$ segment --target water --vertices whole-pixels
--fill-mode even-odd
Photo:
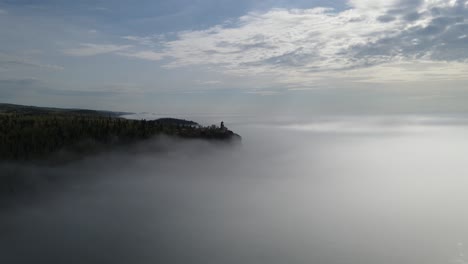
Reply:
[[[244,117],[227,117],[224,121],[243,136],[243,145],[233,148],[194,141],[176,142],[166,139],[148,143],[129,153],[109,153],[57,168],[28,168],[29,174],[63,176],[63,180],[47,185],[47,193],[39,192],[0,211],[0,263],[326,263],[335,264],[466,263],[465,253],[468,242],[468,127],[465,119],[458,117],[413,117],[344,117],[291,120],[253,121]],[[150,150],[162,145],[166,147],[166,151],[156,153]]]

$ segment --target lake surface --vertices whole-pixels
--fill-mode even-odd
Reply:
[[[331,117],[260,121],[253,118],[231,116],[224,117],[226,125],[243,136],[242,146],[230,147],[195,141],[181,142],[165,139],[158,139],[125,153],[107,153],[65,166],[50,168],[37,167],[21,168],[32,175],[64,177],[51,188],[19,200],[0,210],[0,263],[246,263],[415,264],[467,263],[468,231],[468,121],[460,117]]]

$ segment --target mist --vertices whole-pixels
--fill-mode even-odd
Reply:
[[[465,246],[468,242],[468,191],[468,166],[468,121],[463,117],[388,116],[384,117],[341,117],[293,120],[288,119],[263,121],[242,117],[226,117],[226,125],[244,138],[242,144],[232,145],[204,141],[156,138],[125,150],[103,153],[74,162],[54,166],[1,164],[2,174],[13,171],[27,179],[27,192],[5,198],[0,209],[0,263],[319,263],[342,264],[467,263]]]

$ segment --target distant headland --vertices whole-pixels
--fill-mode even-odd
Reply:
[[[93,153],[100,150],[135,143],[162,135],[179,138],[197,139],[227,142],[241,141],[241,137],[223,125],[222,121],[220,125],[202,126],[195,122],[187,120],[171,118],[162,118],[154,120],[132,120],[123,118],[120,116],[132,113],[79,109],[67,109],[5,104],[0,104],[0,160],[29,160],[42,159],[63,150],[76,153]]]

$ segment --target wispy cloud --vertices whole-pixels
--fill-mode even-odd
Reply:
[[[153,61],[157,61],[161,60],[168,55],[165,55],[165,54],[152,51],[133,51],[131,52],[120,52],[116,53],[116,54],[128,57],[140,59]]]
[[[155,52],[151,50],[139,49],[132,49],[133,45],[121,45],[105,44],[101,44],[83,43],[77,48],[72,48],[63,50],[62,52],[67,55],[80,57],[93,56],[105,54],[113,54],[127,57],[131,58],[135,58],[144,60],[155,61],[161,60],[165,57],[167,57],[167,55],[163,53]]]
[[[127,83],[114,83],[93,87],[74,89],[54,88],[49,85],[51,84],[40,79],[32,78],[11,78],[9,79],[0,79],[0,98],[9,99],[17,99],[29,97],[36,97],[59,96],[72,98],[79,97],[104,97],[121,95],[126,94],[135,94],[142,93],[146,91],[143,87],[137,84]]]
[[[51,70],[62,70],[65,69],[61,66],[51,64],[43,63],[27,58],[9,55],[8,54],[0,53],[0,68],[7,69],[9,69],[15,66],[20,66],[33,67]]]
[[[251,91],[248,91],[245,93],[252,94],[263,96],[269,96],[278,95],[279,93],[278,91],[262,90],[255,90]]]
[[[199,84],[206,85],[218,85],[223,83],[222,81],[216,80],[205,80],[207,81],[202,80],[199,80],[195,81]]]
[[[177,32],[174,40],[167,40],[159,36],[138,37],[130,36],[125,38],[146,47],[158,47],[151,51],[133,53],[135,58],[154,60],[159,60],[164,57],[171,58],[165,67],[170,68],[193,66],[204,66],[231,74],[242,75],[252,75],[267,74],[278,77],[282,82],[291,83],[308,81],[316,81],[318,77],[345,76],[344,72],[350,72],[368,81],[376,80],[384,72],[379,72],[380,65],[415,64],[413,65],[445,63],[438,73],[438,78],[445,73],[447,77],[459,76],[459,71],[466,69],[465,65],[468,61],[468,43],[465,38],[468,31],[468,0],[463,0],[350,0],[348,4],[350,8],[340,12],[325,8],[301,9],[272,9],[263,13],[252,12],[236,20],[202,30]],[[417,79],[438,66],[421,68],[408,74],[400,71],[395,79],[406,81]],[[361,70],[368,73],[368,68],[374,68],[374,75],[370,77],[357,72]]]
[[[166,36],[162,34],[155,34],[157,35],[143,36],[145,37],[137,36],[130,36],[132,35],[121,37],[126,40],[135,42],[143,46],[148,46],[154,48],[158,46],[158,44],[163,43],[165,40],[166,42]]]
[[[111,11],[111,9],[106,7],[93,7],[89,9],[93,11],[109,12]]]
[[[0,9],[0,15],[5,15],[9,13],[5,10],[3,9],[2,9]]]
[[[346,74],[350,77],[354,77],[359,82],[381,83],[416,82],[439,81],[445,81],[468,80],[468,63],[441,61],[417,60],[415,61],[407,62],[399,62],[382,64],[374,67],[352,70]]]
[[[81,46],[77,48],[66,49],[62,52],[67,55],[74,56],[91,56],[122,51],[131,48],[131,46],[129,45],[124,45],[102,44],[98,44],[84,43],[79,45]]]
[[[173,69],[187,67],[195,67],[233,76],[263,78],[272,84],[290,89],[301,89],[338,82],[356,82],[385,83],[419,81],[433,81],[466,79],[464,72],[468,69],[468,43],[466,39],[468,32],[468,0],[348,0],[348,9],[339,12],[331,8],[287,9],[274,8],[263,12],[251,12],[241,17],[201,30],[191,30],[143,36],[130,35],[122,37],[120,43],[108,44],[98,44],[84,43],[77,47],[64,50],[65,54],[73,56],[91,56],[103,54],[112,54],[129,58],[160,62],[166,68]]]
[[[94,87],[88,91],[91,92],[96,91],[105,93],[114,94],[130,94],[143,93],[148,91],[145,87],[139,84],[133,83],[108,83],[110,84],[105,84],[98,87]]]

